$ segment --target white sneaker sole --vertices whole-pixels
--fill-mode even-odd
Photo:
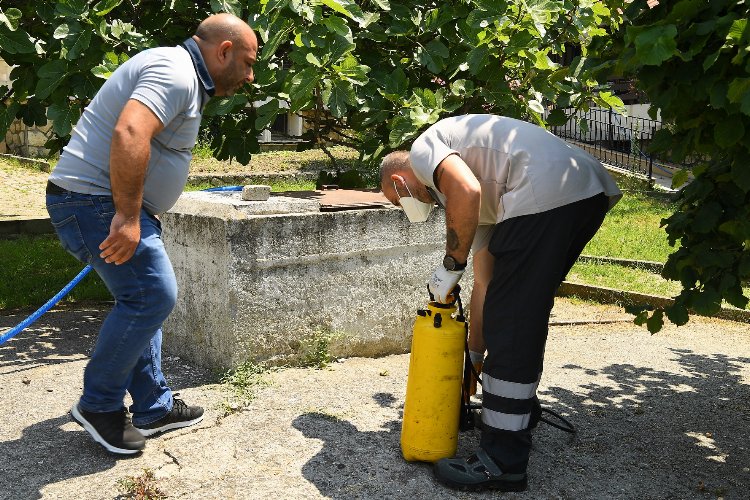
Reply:
[[[175,422],[166,425],[161,427],[150,429],[145,429],[137,427],[136,428],[144,437],[148,437],[153,435],[171,430],[187,427],[194,425],[202,421],[205,415],[201,415],[201,416],[195,419],[189,421]]]
[[[126,449],[117,447],[109,444],[83,416],[79,411],[76,403],[71,410],[71,414],[74,420],[88,432],[96,442],[100,444],[111,453],[128,455],[142,452],[138,449]]]

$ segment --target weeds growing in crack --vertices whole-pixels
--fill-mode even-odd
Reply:
[[[123,499],[148,500],[159,500],[166,499],[167,495],[159,489],[156,483],[156,479],[152,470],[145,468],[140,476],[131,476],[118,480],[118,487],[121,494],[118,498]]]

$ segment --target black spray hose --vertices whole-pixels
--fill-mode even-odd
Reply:
[[[466,333],[465,350],[465,366],[464,379],[462,387],[461,406],[460,429],[465,430],[470,429],[474,427],[474,416],[471,410],[477,410],[481,409],[482,405],[477,403],[472,403],[469,396],[469,386],[472,374],[481,387],[483,381],[471,362],[468,342],[469,326],[468,321],[464,321]],[[548,414],[561,423],[549,419],[541,416],[540,421],[544,422],[551,426],[570,434],[575,434],[578,432],[571,422],[558,413],[547,408],[541,408],[541,412]],[[460,318],[464,318],[462,302],[459,294],[460,288],[454,292],[458,308]]]

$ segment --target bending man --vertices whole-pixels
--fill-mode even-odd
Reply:
[[[71,411],[73,417],[97,442],[114,454],[133,454],[145,447],[144,436],[197,423],[203,418],[203,408],[187,405],[171,393],[161,369],[161,326],[176,302],[177,287],[174,272],[161,240],[161,226],[157,216],[171,208],[181,194],[187,179],[191,154],[199,129],[203,109],[211,96],[229,96],[252,80],[258,45],[256,35],[245,22],[229,14],[217,14],[201,22],[195,34],[178,46],[144,50],[117,68],[84,111],[48,182],[46,203],[51,220],[64,247],[77,258],[93,267],[115,298],[115,306],[103,323],[91,359],[85,368],[83,394]],[[123,403],[126,390],[132,396],[132,420]]]
[[[470,251],[474,253],[475,292],[471,303],[472,321],[476,321],[476,308],[483,312],[481,329],[488,353],[483,366],[482,434],[479,450],[468,458],[443,459],[434,465],[437,478],[450,487],[469,489],[493,488],[508,491],[524,491],[527,483],[526,471],[531,447],[531,430],[535,423],[536,390],[540,379],[549,318],[557,288],[622,193],[597,159],[537,126],[511,118],[489,115],[464,115],[441,120],[424,132],[414,143],[410,153],[398,150],[386,156],[381,165],[381,190],[391,202],[402,207],[411,221],[423,221],[435,201],[445,207],[446,229],[446,256],[428,281],[430,291],[439,302],[446,302],[464,272]],[[481,340],[472,344],[473,350],[481,349]],[[479,332],[472,324],[472,338]]]

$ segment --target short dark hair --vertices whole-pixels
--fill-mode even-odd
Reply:
[[[409,158],[409,152],[405,150],[398,150],[390,153],[383,158],[380,165],[380,178],[382,183],[385,178],[389,178],[392,174],[396,174],[411,166]]]

